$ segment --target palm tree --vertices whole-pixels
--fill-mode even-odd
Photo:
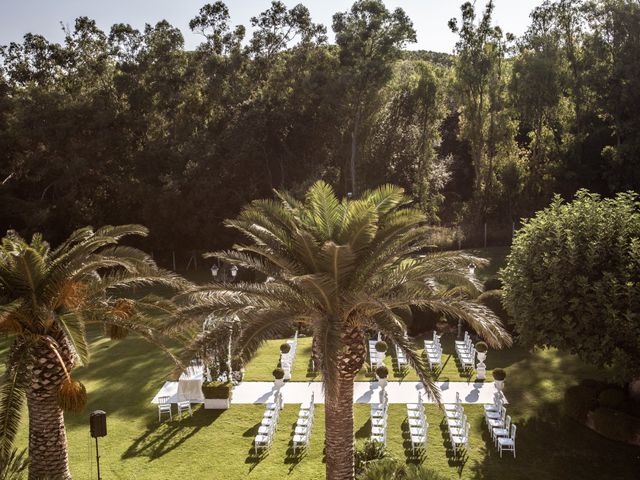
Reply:
[[[475,288],[465,275],[469,262],[482,263],[481,259],[454,252],[419,255],[429,243],[429,230],[423,213],[411,206],[402,189],[394,186],[384,186],[365,193],[357,200],[338,200],[331,187],[322,181],[309,188],[304,201],[298,201],[286,193],[276,192],[277,200],[258,200],[245,207],[237,219],[227,221],[226,225],[242,232],[250,241],[231,250],[208,254],[230,264],[258,272],[268,278],[269,282],[216,284],[202,286],[188,295],[189,303],[179,311],[186,320],[211,315],[223,319],[236,314],[242,323],[242,332],[238,343],[241,357],[245,362],[265,340],[286,334],[297,322],[307,323],[313,333],[313,354],[324,381],[326,422],[326,473],[329,480],[351,480],[354,476],[353,392],[355,377],[367,358],[366,337],[378,330],[402,350],[432,397],[439,399],[438,392],[428,369],[408,337],[402,317],[412,304],[439,312],[452,319],[466,321],[495,348],[510,344],[510,338],[494,314],[484,306],[466,300],[459,295],[442,295],[439,280]],[[217,338],[215,328],[197,338],[198,345]]]
[[[187,283],[178,276],[158,268],[150,257],[140,250],[118,244],[121,238],[130,235],[145,236],[148,230],[138,225],[105,226],[95,231],[89,227],[76,230],[59,248],[51,249],[38,233],[28,242],[10,230],[0,244],[0,331],[9,336],[11,344],[6,361],[7,367],[0,389],[0,459],[9,458],[26,396],[29,422],[29,479],[70,479],[63,410],[80,411],[86,403],[85,387],[70,376],[75,365],[88,365],[90,353],[85,331],[87,324],[101,323],[111,338],[122,338],[131,330],[158,344],[161,338],[158,329],[163,313],[170,313],[167,306],[148,297],[134,298],[127,296],[130,287],[156,285],[172,288],[187,287]]]

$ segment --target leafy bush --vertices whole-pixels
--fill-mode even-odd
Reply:
[[[232,384],[228,382],[213,381],[203,384],[202,389],[203,394],[206,399],[227,399],[231,398],[232,390]]]
[[[583,422],[585,421],[589,412],[597,408],[598,404],[597,398],[598,394],[597,389],[587,385],[582,384],[580,385],[572,386],[565,391],[564,400],[565,414],[570,417],[578,421]]]
[[[387,452],[385,446],[377,442],[372,442],[368,440],[365,443],[362,448],[356,450],[354,458],[355,468],[356,474],[362,473],[370,462],[387,457]]]
[[[495,368],[492,373],[494,380],[500,381],[504,381],[506,377],[506,371],[500,368]]]
[[[619,411],[604,407],[600,407],[593,411],[589,416],[593,423],[594,429],[602,435],[612,440],[623,442],[630,442],[636,434],[640,434],[640,418],[634,417]]]
[[[640,328],[633,327],[640,301],[640,290],[637,283],[640,273],[640,206],[636,193],[618,193],[615,198],[604,198],[581,189],[571,203],[565,203],[558,195],[549,207],[539,212],[517,232],[505,267],[499,272],[503,281],[504,305],[513,318],[519,337],[519,342],[526,346],[553,346],[561,350],[575,352],[585,361],[604,368],[615,361],[617,375],[626,380],[640,376]]]
[[[388,369],[386,366],[382,365],[378,367],[377,367],[375,372],[379,379],[386,379],[389,373]]]
[[[278,367],[279,368],[274,369],[272,373],[274,378],[274,379],[279,380],[283,379],[285,374],[285,373],[283,369]]]
[[[291,345],[288,343],[283,343],[280,345],[280,349],[281,353],[285,354],[289,353],[291,349]]]
[[[483,285],[483,290],[485,291],[498,290],[502,289],[503,284],[502,280],[496,277],[493,277],[486,280]]]
[[[388,347],[387,343],[383,341],[379,341],[375,344],[375,348],[377,351],[382,353],[387,351]]]
[[[619,388],[609,388],[602,391],[598,396],[598,402],[600,406],[613,409],[618,410],[624,405],[626,399],[625,394],[623,390]]]
[[[488,346],[485,342],[481,341],[480,341],[475,344],[476,351],[482,353],[486,353],[488,350]]]
[[[384,458],[370,461],[365,467],[363,472],[358,476],[358,480],[446,480],[446,478],[435,471],[421,465],[406,465],[405,462],[393,457],[386,457]]]

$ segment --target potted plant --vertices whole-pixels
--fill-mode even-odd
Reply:
[[[494,382],[495,386],[498,391],[502,391],[504,387],[504,381],[506,377],[506,371],[500,368],[498,368],[493,370],[493,374]]]
[[[480,341],[475,344],[475,348],[477,353],[477,357],[480,362],[484,362],[486,358],[487,353],[488,349],[488,345],[483,341]]]
[[[375,371],[378,382],[381,388],[385,388],[388,382],[387,378],[389,373],[388,368],[384,365],[380,365],[382,366],[377,367]]]
[[[288,343],[282,343],[280,346],[280,350],[282,354],[287,354],[289,353],[291,349],[291,345]]]
[[[231,382],[212,381],[203,384],[202,389],[204,397],[204,408],[209,409],[228,409],[230,405],[232,393],[232,386]]]
[[[386,342],[382,341],[378,341],[375,345],[375,347],[376,351],[382,354],[383,354],[388,350],[388,346]]]
[[[276,387],[276,388],[280,388],[284,385],[284,381],[283,379],[285,375],[285,373],[283,369],[279,367],[275,369],[274,369],[272,373],[274,378],[274,383]]]

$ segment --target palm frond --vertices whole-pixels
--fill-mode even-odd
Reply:
[[[25,396],[23,388],[21,384],[21,373],[19,364],[10,364],[2,379],[0,387],[0,459],[8,457],[13,448],[15,438],[18,431],[25,400]]]

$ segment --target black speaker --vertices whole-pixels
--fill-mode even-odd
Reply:
[[[103,437],[107,435],[106,414],[103,410],[96,410],[90,414],[90,433],[93,438]]]

